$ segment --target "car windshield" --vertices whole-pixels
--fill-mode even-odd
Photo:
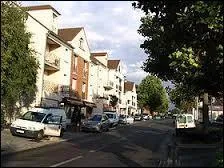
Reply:
[[[147,116],[149,114],[143,113],[144,116]]]
[[[109,117],[107,118],[113,118],[113,114],[105,114]]]
[[[29,111],[25,113],[21,118],[21,119],[26,120],[38,122],[41,122],[45,116],[47,114],[37,112]]]
[[[125,115],[120,115],[120,118],[125,118]]]
[[[141,116],[138,114],[134,115],[137,116]]]
[[[101,121],[102,117],[101,115],[94,115],[93,117],[88,120],[95,121]]]

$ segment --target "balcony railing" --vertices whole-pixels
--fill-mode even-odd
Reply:
[[[112,81],[108,81],[104,86],[105,89],[107,90],[111,90],[113,87],[114,83]]]
[[[45,60],[45,66],[46,64],[45,69],[50,70],[59,70],[60,68],[60,61],[59,57],[52,53],[48,53],[47,55],[46,53]]]
[[[59,89],[59,84],[52,82],[48,80],[44,80],[43,85],[43,90],[48,92],[49,93],[58,93]]]

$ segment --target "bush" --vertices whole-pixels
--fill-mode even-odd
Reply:
[[[219,152],[217,152],[216,155],[216,167],[223,167],[223,151]]]

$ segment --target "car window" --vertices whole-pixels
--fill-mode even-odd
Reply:
[[[108,118],[113,118],[113,114],[106,114]]]
[[[29,111],[25,113],[21,118],[21,119],[26,120],[38,122],[41,122],[45,116],[47,114],[37,112]]]
[[[193,121],[193,120],[192,116],[187,116],[187,121],[188,123],[192,123]]]
[[[94,115],[93,117],[88,120],[95,121],[101,121],[102,117],[101,115]]]
[[[108,120],[108,117],[105,115],[103,115],[103,121]]]
[[[177,119],[178,122],[181,123],[186,123],[186,116],[178,116]]]

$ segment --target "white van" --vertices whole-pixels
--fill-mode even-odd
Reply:
[[[66,129],[66,125],[67,125],[66,121],[66,117],[65,110],[60,108],[33,108],[25,113],[22,117],[13,122],[10,127],[10,131],[13,136],[16,135],[28,137],[32,138],[41,139],[45,136],[63,136],[63,133]]]
[[[179,116],[178,114],[175,120],[176,136],[179,136],[180,134],[192,131],[196,128],[196,125],[194,120],[194,116],[191,114],[180,114]]]

